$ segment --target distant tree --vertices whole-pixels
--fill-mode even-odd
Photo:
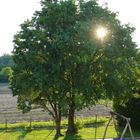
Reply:
[[[35,13],[31,21],[28,20],[21,25],[21,31],[15,35],[14,40],[15,46],[13,52],[13,56],[15,64],[13,76],[11,84],[14,95],[18,95],[18,101],[22,108],[26,105],[26,110],[30,110],[33,104],[37,104],[41,106],[46,110],[49,111],[54,118],[56,123],[56,136],[61,135],[60,130],[61,115],[68,111],[68,125],[67,134],[75,134],[77,131],[74,124],[74,120],[75,110],[79,110],[85,107],[88,107],[95,104],[99,99],[113,99],[131,94],[133,89],[133,82],[132,78],[135,79],[133,70],[132,72],[133,61],[137,52],[136,45],[132,40],[131,34],[133,33],[134,29],[128,25],[122,25],[116,17],[116,14],[105,8],[100,7],[95,0],[87,1],[80,1],[79,5],[77,6],[74,1],[70,0],[66,1],[52,1],[44,0],[42,3],[42,10]],[[108,29],[108,34],[104,41],[102,40],[98,40],[95,34],[95,30],[102,25]]]
[[[9,82],[11,77],[12,77],[12,73],[13,71],[11,67],[6,67],[2,68],[2,70],[0,72],[0,82]]]
[[[0,57],[0,82],[9,82],[9,75],[11,73],[7,73],[13,70],[11,69],[14,64],[13,60],[11,55],[5,54],[1,56]]]
[[[11,55],[5,54],[1,56],[0,57],[0,70],[5,67],[12,67],[13,65],[13,60]]]

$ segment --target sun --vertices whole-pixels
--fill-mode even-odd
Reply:
[[[104,27],[99,27],[96,31],[97,37],[101,40],[103,40],[107,34],[107,29]]]

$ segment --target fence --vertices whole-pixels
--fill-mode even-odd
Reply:
[[[46,119],[46,121],[48,121],[53,119],[51,118],[45,118],[46,113],[40,114],[40,111],[39,114],[36,112],[31,111],[33,112],[31,113],[25,114],[23,119],[23,115],[21,121],[19,119],[18,117],[21,117],[19,116],[19,114],[17,118],[10,118],[10,114],[3,116],[3,127],[0,127],[0,129],[4,128],[3,129],[8,132],[10,131],[10,132],[14,130],[24,129],[29,128],[34,131],[34,130],[38,130],[41,132],[40,130],[49,130],[51,133],[55,129],[54,127],[54,123],[51,121],[51,126],[49,121],[49,123],[46,122],[45,124],[44,122],[40,123],[41,119],[43,121]],[[84,132],[86,135],[86,139],[91,138],[89,137],[96,138],[102,138],[104,133],[106,122],[107,122],[109,118],[104,118],[101,116],[96,115],[89,118],[81,117],[77,116],[75,119],[76,125],[79,130],[79,135],[83,135],[83,133],[82,129],[86,130]],[[62,129],[63,131],[67,129],[67,121],[65,118],[62,122]],[[114,135],[113,133],[112,137],[116,137],[116,133],[114,130]],[[51,134],[51,137],[55,136],[54,135],[54,133]],[[111,124],[111,129],[114,128]],[[38,115],[40,115],[40,121]],[[21,122],[19,124],[19,120]],[[107,137],[109,137],[108,135],[107,133]],[[109,129],[108,133],[110,131]],[[38,121],[39,119],[39,123]]]
[[[3,125],[0,125],[0,130],[4,129],[7,132],[15,130],[15,129],[19,131],[20,130],[21,132],[21,129],[26,132],[27,131],[26,128],[30,128],[32,131],[36,130],[36,129],[40,131],[40,134],[45,130],[48,130],[50,137],[53,137],[55,132],[52,131],[56,128],[54,128],[54,124],[53,121],[49,122],[43,122],[46,121],[52,120],[51,116],[49,119],[47,112],[41,112],[41,110],[37,109],[39,110],[32,110],[31,113],[24,114],[17,112],[19,113],[16,118],[12,118],[12,113],[18,113],[16,112],[11,112],[3,114],[1,114],[1,123],[3,123]],[[108,116],[104,117],[100,115],[93,115],[92,117],[84,118],[86,117],[76,116],[75,119],[76,125],[79,130],[79,132],[78,134],[82,136],[84,132],[84,138],[87,139],[94,139],[98,138],[102,139],[104,135],[105,130],[110,118],[110,116]],[[109,124],[107,133],[106,134],[106,138],[114,138],[119,137],[119,133],[120,135],[123,131],[123,128],[116,129],[113,122],[110,124]],[[64,119],[62,122],[62,128],[63,132],[66,130],[67,126],[67,119]],[[130,137],[130,136],[127,132],[127,135],[124,137]],[[43,121],[41,124],[40,121]],[[22,117],[21,118],[21,119],[18,118]],[[41,131],[42,129],[43,131]],[[51,133],[52,132],[54,133]]]

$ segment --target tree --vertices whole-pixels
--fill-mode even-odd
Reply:
[[[132,40],[131,34],[135,29],[127,25],[122,25],[116,17],[117,15],[106,8],[100,7],[95,0],[87,1],[80,1],[78,7],[75,2],[71,0],[65,1],[52,1],[44,0],[42,3],[42,10],[35,13],[32,20],[28,20],[21,25],[21,31],[15,35],[14,40],[15,45],[13,53],[13,56],[15,64],[12,82],[11,84],[14,95],[18,95],[19,103],[20,107],[27,106],[26,109],[30,110],[33,104],[38,104],[51,113],[55,120],[57,132],[56,135],[60,135],[60,129],[61,115],[68,111],[68,125],[67,134],[75,134],[77,131],[74,124],[74,120],[75,110],[79,110],[85,107],[96,104],[99,99],[113,98],[125,96],[132,91],[132,83],[133,73],[130,65],[133,64],[133,60],[137,51],[136,45]],[[100,42],[95,35],[95,30],[100,24],[108,29],[108,35],[103,42]]]
[[[0,70],[2,70],[2,68],[7,67],[12,67],[13,65],[13,63],[12,56],[7,54],[3,54],[5,55],[0,56]]]
[[[126,98],[122,100],[117,101],[117,100],[114,101],[113,106],[114,111],[116,111],[116,112],[125,116],[129,118],[131,118],[131,125],[133,129],[140,129],[140,111],[139,107],[140,103],[140,94],[135,93],[135,94],[132,95],[128,98]],[[122,127],[123,125],[123,128],[126,124],[126,122],[121,118],[117,117],[117,121],[118,125]]]
[[[131,87],[133,94],[129,94],[129,96],[124,96],[126,97],[121,98],[118,100],[114,99],[113,102],[113,109],[120,114],[121,114],[129,118],[131,118],[131,125],[134,129],[139,128],[140,128],[140,122],[139,124],[140,120],[139,115],[140,115],[139,111],[140,97],[140,85],[139,87],[140,83],[140,56],[139,49],[138,51],[134,60],[133,59],[133,64],[130,68],[133,74],[133,79],[132,76],[129,82],[132,82]],[[117,116],[117,121],[119,126],[124,126],[125,124],[125,122],[121,119],[118,117]]]
[[[13,72],[11,67],[6,67],[2,68],[2,70],[0,72],[0,82],[9,82],[12,76],[12,72]]]
[[[9,77],[12,72],[12,67],[14,64],[12,58],[12,56],[7,54],[3,54],[5,55],[0,56],[0,82],[9,82]]]
[[[134,67],[134,60],[137,52],[136,45],[132,40],[131,34],[134,32],[134,28],[127,25],[123,25],[117,20],[115,12],[114,14],[106,8],[99,7],[96,1],[90,1],[86,2],[81,2],[78,9],[79,13],[78,16],[78,20],[76,24],[79,28],[77,29],[78,33],[78,39],[74,35],[74,40],[76,40],[75,45],[77,41],[80,45],[80,53],[76,53],[75,57],[77,57],[77,54],[84,59],[85,65],[81,65],[82,59],[78,62],[74,61],[77,67],[80,66],[82,67],[77,71],[71,66],[69,71],[71,76],[70,79],[71,83],[75,83],[72,85],[69,84],[72,90],[70,94],[69,103],[69,110],[68,133],[72,134],[75,132],[74,123],[74,109],[80,109],[83,107],[95,104],[99,99],[117,99],[128,96],[132,93],[135,86],[134,82],[137,78],[134,73],[135,73],[132,68]],[[101,43],[100,40],[97,40],[95,33],[96,28],[102,25],[108,29],[108,36]],[[78,52],[78,47],[75,47],[74,52]],[[76,83],[82,80],[82,85],[80,88],[80,83]],[[81,75],[84,77],[79,77],[79,74]]]

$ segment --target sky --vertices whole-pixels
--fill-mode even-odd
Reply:
[[[24,22],[26,19],[30,19],[32,16],[35,10],[39,10],[41,9],[40,4],[40,0],[1,0],[0,3],[0,55],[6,53],[10,54],[13,49],[13,45],[12,41],[13,39],[13,35],[17,33],[20,29],[20,24]],[[122,23],[129,23],[136,28],[136,30],[133,36],[134,41],[140,46],[140,20],[139,16],[140,10],[139,6],[140,2],[139,0],[98,0],[100,4],[101,5],[105,3],[108,3],[108,6],[112,11],[119,12],[118,18],[119,18]]]

